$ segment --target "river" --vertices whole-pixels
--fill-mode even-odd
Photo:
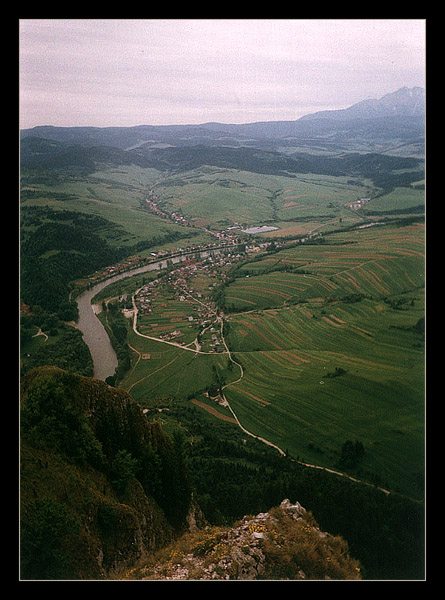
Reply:
[[[102,281],[80,295],[76,299],[79,315],[77,326],[82,332],[84,342],[88,345],[93,361],[93,376],[98,379],[104,380],[108,377],[114,375],[118,362],[116,353],[113,348],[106,330],[96,315],[95,306],[91,304],[93,297],[106,287],[119,280],[150,271],[165,269],[167,265],[167,259],[157,262],[148,264],[126,272],[120,273]],[[192,252],[168,258],[174,264],[185,261],[192,254],[198,254],[203,258],[209,255],[212,251],[219,253],[219,249],[213,249],[209,251]]]

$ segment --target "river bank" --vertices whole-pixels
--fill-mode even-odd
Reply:
[[[82,333],[83,339],[89,348],[92,357],[94,369],[93,376],[104,381],[110,376],[114,375],[118,362],[117,357],[105,328],[97,316],[92,300],[99,292],[113,283],[123,279],[148,272],[165,269],[171,264],[177,264],[189,258],[190,252],[184,254],[173,256],[167,259],[147,264],[137,268],[114,275],[98,283],[78,296],[76,300],[79,316],[76,326]],[[211,252],[220,252],[219,248],[194,253],[205,259]]]

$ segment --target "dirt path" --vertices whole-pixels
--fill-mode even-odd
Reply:
[[[133,366],[130,372],[130,374],[132,373],[139,363],[142,357],[142,354],[135,348],[128,343],[128,347],[138,355],[137,361],[136,362]]]
[[[41,335],[45,337],[45,343],[48,339],[48,335],[46,334],[39,328],[37,333],[31,337],[33,337],[33,338]]]

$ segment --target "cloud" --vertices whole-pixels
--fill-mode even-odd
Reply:
[[[420,20],[195,20],[122,20],[57,20],[21,20],[20,25],[20,71],[21,115],[24,127],[42,124],[69,125],[100,125],[161,124],[218,120],[229,122],[298,118],[311,106],[342,108],[366,98],[381,96],[403,86],[422,85],[424,76],[424,22]]]

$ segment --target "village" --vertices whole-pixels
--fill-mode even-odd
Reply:
[[[361,198],[347,204],[345,205],[353,210],[356,210],[361,208],[372,199],[370,198]]]
[[[170,219],[178,224],[186,225],[191,225],[186,217],[181,214],[176,212],[168,213],[162,210],[158,205],[159,201],[156,196],[153,189],[150,189],[148,193],[148,198],[145,198],[145,203],[147,208],[156,215],[161,217]]]
[[[214,243],[201,244],[197,244],[185,247],[174,247],[167,250],[163,249],[150,252],[147,256],[136,255],[132,255],[119,262],[101,269],[93,273],[88,277],[77,281],[76,286],[80,289],[84,289],[102,281],[112,276],[132,270],[160,260],[168,261],[175,257],[179,256],[197,254],[205,252],[211,253],[225,248],[238,247],[240,252],[249,254],[253,253],[257,253],[267,248],[270,242],[259,242],[254,240],[248,244],[233,233],[233,228],[229,228],[219,232],[211,232],[218,241]]]
[[[138,314],[138,329],[143,333],[152,335],[163,341],[172,341],[184,346],[192,344],[199,350],[218,353],[223,351],[220,327],[218,320],[220,313],[216,305],[212,300],[212,291],[227,277],[224,271],[245,256],[239,252],[233,253],[229,252],[223,255],[209,255],[203,258],[190,257],[181,266],[146,284],[135,293],[135,301]],[[126,303],[127,297],[120,297],[121,303]]]

